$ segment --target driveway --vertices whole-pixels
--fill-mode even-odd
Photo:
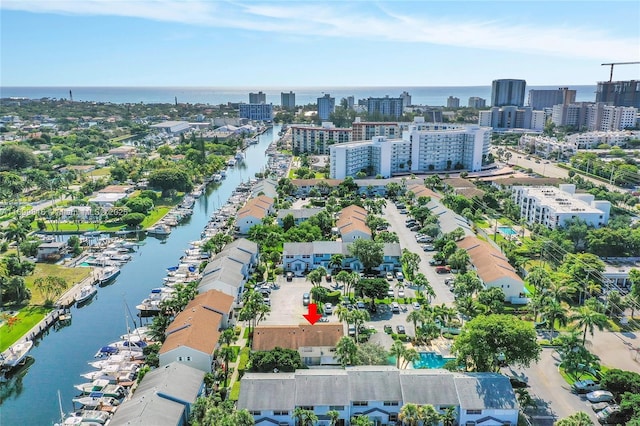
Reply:
[[[453,305],[454,297],[448,286],[444,283],[445,279],[451,277],[451,274],[437,274],[434,267],[429,266],[429,261],[432,259],[435,252],[424,252],[421,244],[417,243],[415,238],[416,232],[411,231],[406,227],[405,222],[409,216],[401,214],[392,202],[388,200],[387,205],[383,210],[383,217],[390,223],[390,231],[394,232],[398,235],[401,247],[406,248],[410,251],[419,254],[421,261],[419,265],[419,271],[424,274],[433,288],[436,294],[435,298],[432,300],[432,304],[440,304]],[[409,290],[411,293],[406,295],[413,296],[413,291]]]

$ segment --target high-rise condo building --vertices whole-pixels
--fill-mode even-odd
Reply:
[[[460,104],[460,99],[456,97],[450,96],[449,96],[447,100],[447,108],[459,108]]]
[[[249,93],[249,103],[252,104],[265,104],[266,102],[266,94],[261,91],[257,93]]]
[[[603,102],[615,106],[620,106],[640,108],[640,80],[632,80],[628,81],[598,82],[596,93],[596,102]]]
[[[330,114],[335,111],[335,98],[331,97],[330,94],[323,94],[325,96],[317,98],[317,103],[318,115],[320,120],[324,121],[329,120]]]
[[[389,98],[389,96],[385,96],[384,98],[375,98],[369,97],[366,102],[368,114],[371,116],[393,117],[398,118],[402,116],[403,110],[403,99],[399,97],[397,98]]]
[[[486,106],[486,100],[482,98],[478,97],[470,97],[468,101],[468,107],[478,109],[487,107]]]
[[[281,104],[282,108],[289,110],[291,110],[295,109],[296,104],[295,103],[295,93],[291,91],[289,93],[281,92]]]
[[[242,103],[239,106],[239,114],[240,118],[246,118],[250,120],[261,121],[268,121],[272,120],[273,116],[273,108],[272,104],[258,103],[256,104],[252,103],[248,104]]]
[[[408,92],[404,91],[403,92],[399,97],[403,100],[403,107],[408,107],[412,105],[412,101],[411,96]]]
[[[575,102],[576,94],[576,90],[571,90],[565,87],[554,90],[539,90],[535,89],[529,90],[528,99],[528,105],[535,110],[541,110],[545,108],[552,108],[554,105],[563,104],[567,105]]]
[[[520,107],[524,106],[524,101],[526,85],[526,81],[517,79],[499,79],[492,82],[491,105],[499,107],[504,106],[515,106]]]

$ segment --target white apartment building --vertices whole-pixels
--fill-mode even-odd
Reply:
[[[640,137],[640,131],[593,131],[595,132],[578,133],[566,136],[566,141],[576,147],[576,149],[588,149],[595,148],[603,143],[612,146],[625,146],[629,140]]]
[[[307,153],[328,154],[328,148],[330,143],[343,143],[352,141],[352,128],[337,128],[332,122],[322,122],[321,126],[297,125],[291,125],[293,149],[296,154]]]
[[[542,187],[512,186],[513,200],[520,208],[520,215],[530,224],[539,223],[551,229],[565,226],[566,222],[576,217],[584,220],[587,224],[598,228],[608,223],[611,205],[609,201],[595,200],[592,194],[575,194],[575,184],[562,184],[557,188],[549,186]]]
[[[612,106],[601,103],[577,103],[566,105],[561,104],[553,106],[552,121],[556,126],[573,126],[579,129],[587,129],[593,131],[601,131],[622,130],[636,126],[638,110],[633,107],[620,107]]]
[[[489,138],[492,129],[475,125],[465,125],[434,123],[414,122],[403,134],[402,139],[388,139],[382,136],[375,137],[370,141],[363,141],[329,146],[330,158],[330,178],[335,179],[342,179],[348,176],[354,176],[361,171],[370,176],[380,175],[385,178],[396,175],[434,171],[460,170],[479,171],[489,152]]]
[[[577,148],[575,143],[567,141],[560,141],[556,138],[539,135],[532,135],[524,134],[519,141],[519,147],[525,151],[546,158],[552,158],[556,159],[563,158],[568,158],[576,152]]]

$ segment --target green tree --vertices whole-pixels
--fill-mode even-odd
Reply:
[[[319,286],[320,286],[321,283],[323,278],[326,274],[326,270],[322,267],[320,266],[307,274],[306,279],[307,281],[311,282],[314,287]]]
[[[440,424],[441,418],[440,414],[436,410],[434,406],[430,404],[426,404],[419,407],[419,416],[421,421],[424,426],[435,426]]]
[[[186,171],[176,168],[166,168],[162,169],[158,169],[152,172],[149,176],[149,182],[150,186],[161,189],[164,197],[166,197],[171,190],[187,192],[193,190],[193,184],[189,175]]]
[[[384,260],[383,244],[371,240],[357,239],[347,247],[349,252],[361,262],[366,273],[371,274],[374,268],[380,265]]]
[[[141,213],[129,213],[125,215],[120,219],[122,223],[126,224],[129,228],[134,228],[141,224],[144,220],[145,219],[145,215]]]
[[[558,426],[593,426],[594,424],[590,417],[587,413],[580,411],[558,421],[553,425]]]
[[[537,341],[537,336],[532,324],[516,318],[510,315],[493,315],[485,316],[481,315],[467,322],[463,327],[460,334],[456,339],[453,346],[458,355],[458,361],[465,364],[468,369],[476,371],[498,371],[498,357],[504,357],[504,361],[508,364],[527,366],[532,362],[539,359],[541,349]]]
[[[4,231],[4,239],[8,241],[12,241],[16,243],[16,247],[18,259],[20,259],[20,244],[25,241],[29,233],[29,229],[25,225],[23,221],[19,219],[15,219],[10,222],[8,226]]]
[[[359,415],[351,418],[351,426],[372,426],[375,424],[374,423],[368,416],[364,415]]]
[[[496,314],[500,313],[504,310],[504,306],[505,296],[504,291],[499,287],[491,287],[483,290],[478,293],[478,302],[485,307],[485,312],[487,313]]]
[[[402,424],[408,426],[418,426],[421,420],[420,416],[419,407],[417,404],[411,403],[405,403],[401,408],[398,417]]]
[[[409,279],[414,279],[414,273],[418,270],[421,259],[417,253],[414,253],[405,248],[406,249],[402,249],[401,262],[407,275]]]
[[[330,425],[328,426],[336,426],[338,421],[340,417],[340,413],[338,411],[334,410],[330,410],[325,414],[329,417]]]
[[[569,318],[567,311],[567,307],[562,303],[555,300],[551,300],[544,307],[542,312],[543,316],[546,320],[553,337],[555,330],[555,325],[557,324],[560,326],[566,326],[568,322]]]
[[[371,279],[363,279],[359,280],[355,287],[356,292],[362,296],[370,298],[371,310],[375,310],[375,299],[382,299],[386,297],[389,289],[389,283],[385,279],[379,278],[375,278]]]
[[[293,417],[295,421],[297,426],[312,426],[316,424],[318,420],[317,415],[311,410],[302,409],[301,407],[295,407],[293,413]]]
[[[401,360],[405,354],[407,350],[407,349],[404,343],[399,340],[395,340],[390,349],[390,355],[396,358],[396,368],[400,369]]]
[[[19,276],[14,276],[8,277],[0,275],[0,292],[3,303],[19,305],[31,298],[31,293],[26,285],[23,277]]]
[[[293,215],[294,214],[288,213],[282,220],[282,226],[285,232],[294,227],[295,225],[295,219]]]
[[[343,336],[338,342],[336,346],[336,355],[337,359],[343,367],[349,365],[355,365],[357,350],[358,349],[354,339],[347,336]]]
[[[583,328],[583,346],[586,341],[587,332],[589,332],[592,337],[594,333],[594,328],[597,328],[602,331],[607,324],[607,316],[594,310],[587,306],[579,307],[570,318],[574,323],[577,328]]]
[[[18,170],[27,168],[37,164],[37,159],[30,148],[18,145],[11,144],[9,145],[4,145],[0,151],[0,167],[12,170]]]

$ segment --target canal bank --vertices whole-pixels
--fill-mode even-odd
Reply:
[[[280,129],[276,127],[260,136],[259,143],[248,147],[245,152],[245,160],[227,171],[226,179],[210,185],[202,196],[196,200],[192,216],[175,228],[167,238],[141,237],[140,245],[129,263],[123,265],[121,275],[110,285],[100,288],[96,297],[89,303],[80,308],[72,307],[70,324],[64,327],[51,328],[36,340],[30,355],[34,360],[25,374],[21,374],[17,379],[0,385],[0,425],[50,425],[60,418],[57,392],[60,391],[63,408],[67,412],[72,409],[71,401],[78,393],[72,386],[87,381],[79,376],[91,370],[88,364],[100,347],[117,340],[133,326],[130,311],[135,315],[135,306],[148,295],[152,288],[161,286],[168,268],[175,265],[188,247],[190,241],[197,240],[212,214],[229,199],[238,185],[252,178],[266,166],[268,158],[264,153]]]

